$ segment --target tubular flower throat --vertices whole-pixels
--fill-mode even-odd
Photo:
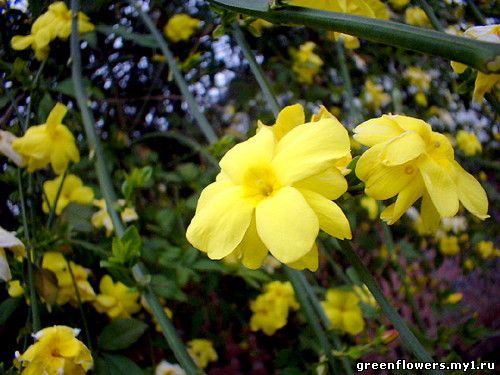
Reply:
[[[32,345],[21,355],[17,352],[15,362],[17,366],[23,369],[22,375],[33,375],[37,374],[54,375],[66,374],[77,375],[82,375],[88,372],[93,366],[93,360],[89,349],[80,341],[76,337],[79,333],[79,329],[75,329],[65,326],[53,326],[42,330],[33,335],[36,342]]]
[[[23,50],[30,47],[34,50],[36,58],[40,61],[45,60],[48,56],[50,48],[49,43],[58,38],[66,41],[71,33],[72,14],[63,1],[59,1],[51,4],[46,12],[39,16],[32,26],[30,35],[25,36],[17,35],[12,38],[11,45],[14,50]],[[83,12],[78,12],[78,29],[79,33],[84,33],[94,31],[94,25],[90,22],[88,17]]]
[[[57,215],[61,214],[63,210],[69,203],[73,202],[81,204],[90,204],[93,200],[94,194],[91,188],[83,185],[82,181],[79,177],[70,174],[65,178],[60,192],[55,211]],[[45,181],[43,187],[48,203],[44,200],[42,207],[43,211],[46,213],[50,212],[49,204],[51,208],[57,196],[63,177],[62,175],[53,180]]]
[[[164,33],[172,42],[187,41],[200,25],[201,21],[186,14],[176,14],[170,18],[164,28]]]
[[[58,102],[49,114],[46,123],[28,128],[25,134],[21,137],[12,141],[12,149],[26,159],[28,172],[32,173],[36,170],[43,168],[50,164],[56,174],[61,174],[66,170],[70,160],[76,163],[80,160],[79,152],[76,146],[74,136],[62,122],[63,119],[67,112],[67,107]]]
[[[487,219],[488,203],[486,194],[480,183],[454,160],[454,151],[447,137],[432,130],[430,125],[419,119],[398,115],[384,115],[381,117],[369,120],[357,126],[354,130],[356,140],[370,148],[359,159],[356,168],[356,174],[365,184],[365,194],[379,200],[387,200],[397,195],[397,200],[381,212],[381,218],[390,224],[394,223],[422,196],[421,211],[422,223],[428,231],[434,231],[438,226],[441,218],[457,215],[460,203],[470,212],[482,220]]]
[[[220,162],[221,171],[214,182],[203,190],[199,200],[195,215],[187,230],[187,238],[193,246],[204,252],[212,259],[221,259],[231,254],[236,255],[246,267],[255,269],[261,266],[269,251],[277,259],[293,268],[317,270],[318,256],[315,240],[320,229],[339,239],[351,238],[349,223],[339,206],[331,201],[342,195],[347,189],[347,183],[336,163],[346,164],[350,156],[349,136],[341,123],[328,113],[315,117],[316,121],[305,123],[304,111],[301,105],[294,105],[285,108],[280,112],[274,126],[266,126],[261,124],[256,135],[230,149]]]

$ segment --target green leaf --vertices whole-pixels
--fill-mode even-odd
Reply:
[[[139,366],[138,366],[131,360],[124,356],[104,353],[98,356],[95,362],[95,368],[94,373],[97,375],[144,375],[144,373]]]
[[[105,350],[119,350],[127,348],[136,342],[145,332],[148,326],[142,321],[135,319],[121,319],[113,321],[104,328],[98,340],[98,348]]]
[[[88,232],[92,231],[92,227],[90,219],[93,213],[93,209],[87,205],[82,205],[72,202],[65,208],[61,216],[62,220],[66,222],[75,230],[81,232]]]
[[[6,322],[19,306],[23,298],[8,298],[0,304],[0,325],[2,325],[6,323]]]
[[[112,241],[112,256],[107,260],[112,263],[123,264],[128,264],[135,263],[135,260],[139,257],[142,244],[142,240],[138,231],[135,226],[129,226],[126,230],[122,237],[114,237]]]

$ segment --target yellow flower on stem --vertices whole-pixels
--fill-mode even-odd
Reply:
[[[177,14],[171,17],[168,21],[164,28],[164,32],[168,39],[174,42],[184,41],[188,40],[200,25],[201,21],[186,14],[182,13],[183,14]]]
[[[359,305],[359,298],[354,292],[341,290],[342,289],[329,289],[326,294],[326,298],[321,303],[326,315],[330,321],[333,329],[353,335],[356,335],[363,331],[365,324],[360,306]]]
[[[210,362],[214,362],[218,360],[218,356],[215,350],[214,350],[212,342],[206,339],[193,339],[187,343],[188,352],[193,359],[197,366],[203,369],[207,367]]]
[[[84,374],[93,368],[93,360],[89,349],[80,341],[76,337],[81,330],[64,326],[53,326],[41,330],[33,335],[36,341],[22,355],[18,352],[16,352],[15,364],[22,369],[22,375],[28,375],[43,374],[50,375],[71,374],[73,375]]]
[[[100,282],[100,294],[95,297],[94,306],[99,313],[106,313],[111,319],[122,318],[130,318],[131,315],[138,312],[141,308],[140,304],[138,302],[140,293],[128,287],[119,281],[115,283],[109,275],[104,275]]]
[[[323,60],[317,55],[313,51],[316,46],[316,44],[312,42],[306,42],[299,47],[299,51],[292,47],[290,50],[290,54],[293,60],[292,68],[293,72],[297,74],[298,81],[302,83],[311,84],[314,78],[320,69],[323,64]]]
[[[474,133],[465,131],[463,130],[459,130],[456,136],[456,140],[458,148],[463,151],[465,155],[469,156],[473,156],[477,154],[482,152],[482,148],[481,144],[478,139]]]
[[[106,236],[110,236],[113,232],[114,229],[112,221],[108,213],[105,200],[102,199],[98,200],[94,200],[92,204],[100,209],[92,215],[91,220],[92,225],[96,228],[100,228],[105,227],[106,231]],[[130,222],[138,219],[138,216],[134,208],[130,207],[124,207],[127,201],[120,199],[117,203],[121,210],[121,218],[124,223]]]
[[[433,26],[432,25],[424,10],[419,7],[410,7],[406,9],[405,14],[405,22],[410,25],[430,28]]]
[[[476,250],[479,255],[484,259],[492,259],[500,256],[500,250],[496,248],[493,242],[491,241],[484,241],[484,240],[479,242],[476,246]]]
[[[389,94],[385,93],[382,85],[377,84],[370,80],[365,81],[364,96],[364,101],[372,111],[376,111],[390,103],[391,98]]]
[[[484,99],[484,95],[489,92],[495,87],[500,87],[500,74],[488,74],[478,71],[477,73],[473,95],[473,101],[480,103]],[[464,32],[463,36],[473,39],[493,43],[500,43],[500,24],[495,25],[471,27]],[[451,66],[456,73],[462,73],[466,70],[467,66],[461,63],[455,62],[451,62]]]
[[[30,173],[43,168],[50,164],[56,174],[62,174],[67,168],[69,161],[78,162],[80,159],[79,152],[76,146],[74,136],[62,122],[63,119],[67,112],[67,107],[58,102],[49,114],[46,123],[28,128],[25,134],[21,137],[12,141],[12,146],[13,150],[25,158],[27,164],[27,168]]]
[[[24,293],[24,289],[19,280],[12,280],[8,282],[8,293],[10,297],[15,298],[22,296]]]
[[[11,280],[12,277],[6,254],[4,249],[9,249],[13,253],[15,257],[19,258],[26,257],[26,252],[24,244],[16,237],[14,232],[11,233],[0,227],[0,280],[7,281]]]
[[[317,270],[318,256],[315,240],[320,228],[329,234],[340,239],[351,238],[349,222],[338,205],[331,201],[347,191],[347,182],[335,164],[350,154],[348,133],[339,121],[334,118],[324,118],[318,121],[306,123],[301,105],[285,107],[280,113],[274,126],[261,126],[256,135],[230,149],[220,162],[221,171],[214,182],[202,191],[194,217],[187,230],[187,238],[193,246],[204,252],[212,259],[220,259],[235,253],[246,267],[254,269],[259,268],[269,252],[277,259],[293,268]]]
[[[69,302],[72,306],[78,306],[78,301],[75,289],[75,284],[78,289],[78,292],[80,296],[81,302],[87,302],[95,299],[95,292],[87,279],[91,271],[70,261],[71,270],[75,279],[75,283],[73,282],[69,268],[68,263],[63,255],[58,252],[45,252],[42,261],[42,268],[52,271],[56,276],[58,286],[57,295],[55,303],[59,305],[63,305]]]
[[[439,249],[442,254],[448,256],[452,256],[457,255],[460,251],[459,245],[458,242],[458,238],[455,236],[444,236],[440,238],[439,245]]]
[[[478,181],[461,167],[454,159],[454,151],[447,137],[432,130],[430,125],[420,119],[399,115],[385,115],[381,117],[369,120],[357,126],[354,130],[356,140],[371,148],[362,154],[356,166],[356,174],[365,184],[365,193],[377,200],[385,200],[397,196],[397,200],[381,212],[381,218],[390,224],[394,223],[422,196],[421,213],[422,223],[429,232],[437,228],[442,217],[451,217],[457,214],[460,201],[466,209],[482,220],[488,218],[488,202],[486,193]]]
[[[47,214],[50,210],[48,206],[52,207],[63,179],[64,178],[63,184],[57,203],[55,211],[57,215],[61,214],[63,210],[69,203],[73,202],[81,204],[89,204],[93,201],[94,195],[92,190],[90,187],[84,186],[82,181],[79,177],[70,174],[65,177],[62,175],[53,180],[45,181],[43,184],[43,188],[48,202],[44,200],[42,207],[43,211]]]

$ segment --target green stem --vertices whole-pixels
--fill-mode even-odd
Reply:
[[[71,278],[74,289],[77,302],[81,317],[85,335],[86,342],[88,347],[91,352],[93,351],[90,333],[87,320],[84,312],[81,297],[74,273],[72,268],[71,263],[67,258],[66,261]]]
[[[300,276],[300,272],[285,266],[284,270],[294,289],[298,301],[304,313],[308,323],[316,336],[326,356],[331,367],[331,371],[337,372],[337,364],[335,359],[333,356],[333,349],[326,335],[318,321],[318,319],[310,302],[306,291],[303,286]]]
[[[24,195],[24,190],[21,173],[21,169],[18,169],[18,188],[20,196],[21,209],[21,213],[24,231],[24,235],[26,239],[27,244],[26,248],[27,256],[28,276],[28,280],[30,292],[30,304],[32,315],[33,332],[38,332],[41,328],[40,314],[36,291],[33,270],[34,255],[32,246],[31,245],[31,239],[29,233],[28,222],[26,214],[26,209]]]
[[[68,242],[74,245],[79,246],[86,250],[92,251],[93,252],[100,257],[107,258],[110,254],[110,253],[100,247],[96,245],[83,240],[75,239],[69,239]]]
[[[432,358],[426,351],[415,336],[409,329],[402,318],[386,299],[382,291],[373,277],[352,248],[349,242],[343,241],[338,241],[342,252],[356,271],[362,282],[367,285],[368,288],[377,301],[379,306],[398,331],[405,346],[412,351],[415,356],[419,361],[432,363],[434,362]],[[435,370],[429,372],[433,374],[443,374],[439,371]]]
[[[352,35],[371,41],[424,53],[443,57],[449,60],[463,63],[486,73],[494,73],[500,71],[500,44],[483,42],[423,28],[385,20],[381,20],[341,13],[330,12],[289,6],[276,9],[269,9],[269,0],[211,0],[212,4],[224,9],[263,19],[277,24],[292,25],[302,25],[335,31]]]
[[[172,52],[171,52],[165,39],[159,31],[149,16],[143,12],[140,6],[135,1],[129,0],[129,3],[134,6],[140,17],[156,41],[166,59],[170,69],[177,84],[188,105],[190,113],[195,119],[201,131],[209,143],[214,143],[218,141],[218,137],[199,108],[193,96],[190,91],[183,75]]]
[[[60,197],[65,180],[67,176],[68,170],[66,169],[61,179],[61,182],[56,193],[56,195],[53,203],[51,206],[50,203],[47,198],[47,203],[49,207],[49,216],[47,222],[47,229],[50,229],[53,221],[54,219],[58,201]]]
[[[337,58],[340,70],[344,85],[344,91],[345,101],[343,106],[345,111],[347,109],[348,117],[347,122],[351,125],[358,122],[359,118],[358,113],[354,105],[354,98],[352,82],[350,76],[346,61],[343,41],[340,38],[335,44],[337,54]]]
[[[40,65],[36,73],[31,86],[29,97],[29,101],[27,105],[27,114],[25,120],[22,124],[22,126],[23,134],[28,129],[31,111],[31,108],[33,100],[33,92],[36,88],[38,83],[38,81],[44,68],[46,61],[45,59]]]
[[[275,116],[277,116],[280,110],[279,104],[275,96],[272,91],[272,89],[261,67],[257,62],[254,55],[249,46],[238,24],[234,23],[232,28],[232,32],[234,37],[236,41],[240,47],[245,57],[249,64],[251,70],[258,83],[263,94],[266,100],[268,106]]]
[[[442,25],[439,21],[432,7],[428,4],[426,0],[418,0],[418,2],[426,14],[435,30],[436,29],[441,32],[444,32],[444,29]]]
[[[471,10],[474,17],[480,24],[484,25],[486,24],[486,20],[480,11],[475,4],[474,0],[467,0],[467,4]]]

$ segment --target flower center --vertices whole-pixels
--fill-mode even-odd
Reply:
[[[414,167],[410,165],[409,165],[405,167],[404,172],[409,175],[413,174],[414,172]]]
[[[274,172],[271,167],[267,166],[258,166],[249,168],[246,172],[243,181],[243,185],[245,186],[246,192],[248,196],[253,196],[259,199],[263,199],[272,195],[279,187],[279,182]]]

